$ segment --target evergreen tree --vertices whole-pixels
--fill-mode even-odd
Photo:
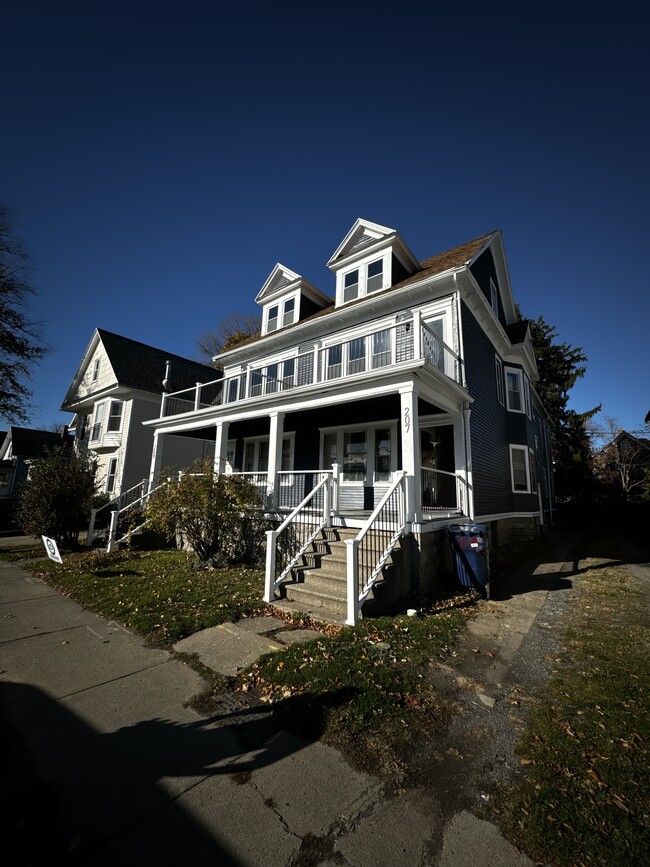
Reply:
[[[540,378],[534,386],[550,417],[555,475],[555,487],[557,499],[561,502],[577,498],[592,490],[594,479],[590,443],[586,428],[587,422],[600,410],[600,406],[584,413],[578,413],[568,408],[569,394],[575,382],[585,374],[587,358],[582,348],[559,341],[556,328],[547,324],[541,315],[535,320],[530,320],[531,336]]]

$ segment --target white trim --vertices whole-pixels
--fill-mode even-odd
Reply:
[[[516,444],[509,444],[511,482],[512,492],[516,494],[529,494],[532,492],[531,487],[530,459],[530,449],[528,445]],[[515,467],[513,461],[513,454],[516,452],[523,452],[524,458],[524,468],[526,479],[526,490],[515,488]]]
[[[505,389],[504,366],[502,361],[498,354],[495,353],[495,369],[496,387],[497,401],[503,406],[505,406]]]
[[[325,436],[329,434],[336,434],[336,461],[341,468],[340,475],[340,483],[344,486],[362,486],[369,487],[373,486],[389,485],[392,481],[397,468],[397,422],[393,419],[366,423],[329,427],[323,427],[319,429],[319,467],[326,470],[325,462],[323,453]],[[345,434],[361,432],[365,434],[366,450],[366,469],[363,480],[346,480],[343,468],[344,446]],[[389,475],[389,479],[375,479],[376,431],[384,429],[390,431],[391,455]]]
[[[506,406],[509,412],[526,414],[526,405],[524,389],[524,373],[523,369],[504,366],[505,386]],[[520,399],[520,408],[511,406],[510,395],[510,390],[508,386],[508,379],[509,375],[514,376],[518,382],[518,387],[517,392]]]

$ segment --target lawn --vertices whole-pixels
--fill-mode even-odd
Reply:
[[[577,603],[570,608],[565,619],[564,653],[554,661],[554,676],[538,702],[521,747],[521,765],[526,770],[523,780],[503,796],[500,806],[502,830],[532,856],[557,865],[647,865],[650,848],[650,789],[649,784],[650,704],[648,652],[650,632],[642,589],[626,568],[603,561],[582,561],[588,570],[579,577]]]
[[[195,559],[180,551],[122,552],[113,554],[92,551],[64,555],[62,565],[52,561],[26,562],[23,567],[46,581],[88,609],[116,621],[137,632],[150,641],[168,646],[192,633],[223,622],[234,621],[263,608],[263,574],[260,570],[243,567],[215,569],[198,567]]]

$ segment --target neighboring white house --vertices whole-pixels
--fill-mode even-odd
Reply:
[[[197,382],[215,378],[219,373],[213,368],[101,329],[96,329],[61,407],[61,411],[75,413],[69,429],[76,434],[76,447],[90,450],[98,459],[98,477],[103,491],[113,498],[148,478],[152,456],[153,432],[142,423],[159,417],[162,391],[186,388]],[[170,465],[184,467],[194,459],[211,454],[210,447],[200,440],[194,442],[178,441],[180,451],[174,449],[174,441],[170,441],[168,453]]]

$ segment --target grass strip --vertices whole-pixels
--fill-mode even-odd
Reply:
[[[503,796],[498,806],[503,831],[534,858],[558,865],[646,865],[650,846],[650,793],[648,767],[650,705],[648,651],[650,637],[645,602],[639,583],[624,567],[591,560],[582,562],[588,570],[579,578],[577,601],[566,617],[565,651],[554,663],[554,674],[534,713],[520,747],[524,777]]]
[[[287,729],[306,736],[323,735],[328,741],[365,758],[362,764],[385,766],[398,760],[407,743],[426,728],[429,732],[437,717],[446,714],[426,676],[427,669],[437,657],[447,653],[467,619],[467,610],[450,608],[416,617],[401,616],[363,619],[356,627],[345,627],[335,634],[292,646],[282,652],[265,655],[238,678],[242,690],[255,689],[262,693],[264,700],[276,703],[276,714],[281,717],[283,705],[287,709],[286,720],[279,720]]]
[[[224,622],[233,621],[263,609],[263,574],[260,570],[243,567],[213,569],[197,567],[195,560],[181,551],[120,552],[112,554],[93,551],[66,555],[62,565],[49,561],[22,564],[25,568],[90,610],[136,631],[150,641],[168,646],[192,633]]]

